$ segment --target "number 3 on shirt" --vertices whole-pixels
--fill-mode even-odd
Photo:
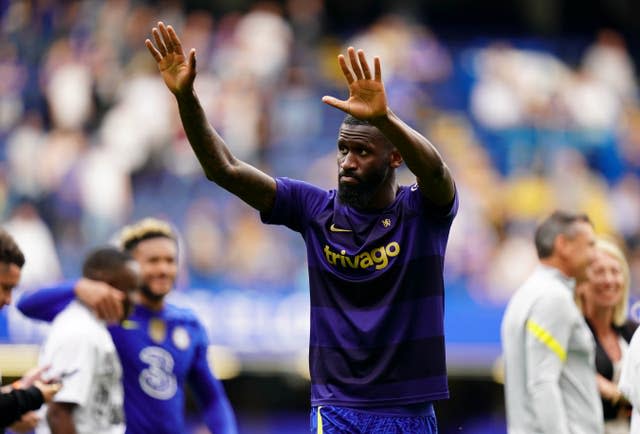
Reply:
[[[173,373],[174,361],[170,353],[159,347],[146,347],[139,353],[140,360],[149,366],[142,370],[139,376],[139,382],[142,389],[150,396],[157,399],[164,400],[170,399],[175,395],[177,388],[177,382]]]

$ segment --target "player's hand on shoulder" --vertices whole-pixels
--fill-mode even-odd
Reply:
[[[77,282],[74,289],[77,298],[86,305],[93,310],[98,317],[109,322],[119,322],[124,317],[124,311],[123,302],[126,297],[124,293],[104,282],[83,278]]]

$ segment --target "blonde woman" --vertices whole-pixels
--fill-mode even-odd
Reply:
[[[627,315],[630,283],[629,268],[624,254],[616,244],[606,238],[599,238],[596,243],[597,257],[587,270],[587,279],[579,284],[576,289],[576,300],[593,334],[596,344],[596,356],[597,382],[603,405],[603,412],[605,420],[605,433],[610,434],[629,434],[630,406],[618,387],[621,369],[629,347],[629,343],[638,324],[628,319]]]

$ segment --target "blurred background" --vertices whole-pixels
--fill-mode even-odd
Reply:
[[[168,219],[181,234],[180,281],[171,301],[195,308],[210,334],[215,371],[223,380],[244,434],[307,433],[309,402],[307,363],[309,312],[304,243],[294,232],[261,224],[255,211],[206,181],[183,133],[173,98],[166,89],[143,42],[158,19],[175,26],[186,48],[197,48],[199,73],[195,83],[210,121],[219,130],[236,155],[274,175],[304,179],[330,189],[336,186],[335,144],[342,113],[322,104],[320,98],[327,94],[343,98],[347,92],[335,58],[350,44],[380,57],[391,108],[438,146],[456,178],[461,206],[451,232],[446,264],[446,327],[451,399],[436,404],[442,433],[504,433],[504,407],[497,363],[500,353],[499,326],[505,303],[536,262],[531,235],[538,220],[557,207],[588,212],[598,232],[613,235],[625,246],[632,272],[631,301],[640,300],[640,108],[637,67],[640,56],[640,4],[627,0],[429,0],[289,0],[258,2],[248,0],[192,1],[0,1],[0,213],[2,225],[13,234],[29,258],[15,300],[24,290],[79,275],[82,256],[92,247],[110,241],[121,226],[148,215]],[[12,307],[0,311],[0,369],[7,380],[33,365],[47,325],[29,321]],[[413,183],[410,173],[403,171],[402,183]],[[640,308],[632,302],[632,316]]]

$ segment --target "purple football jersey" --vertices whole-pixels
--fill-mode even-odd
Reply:
[[[310,362],[312,405],[333,405],[359,407],[402,405],[448,398],[443,321],[444,305],[443,263],[450,227],[458,207],[457,193],[451,206],[440,208],[428,203],[416,185],[400,187],[393,203],[384,209],[369,212],[358,210],[340,203],[335,190],[326,191],[304,182],[277,177],[277,192],[273,211],[262,216],[264,223],[284,225],[300,233],[306,242],[311,301]]]

